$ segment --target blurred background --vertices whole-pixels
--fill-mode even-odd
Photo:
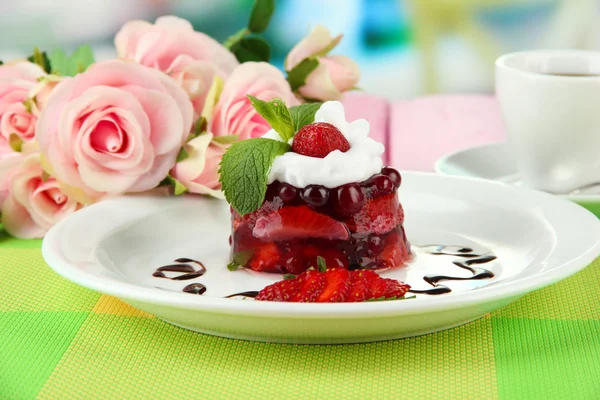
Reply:
[[[402,99],[430,93],[488,93],[493,91],[493,60],[504,52],[536,48],[559,48],[600,49],[600,0],[276,0],[277,8],[273,21],[264,36],[273,45],[274,63],[281,68],[285,56],[292,46],[304,36],[315,23],[325,24],[334,34],[345,33],[344,39],[336,51],[352,57],[360,64],[363,75],[359,85],[366,91],[386,96],[391,99]],[[58,47],[69,50],[85,43],[92,45],[98,59],[115,57],[112,39],[123,23],[132,19],[154,20],[158,15],[171,14],[189,19],[196,28],[222,41],[246,24],[253,0],[0,0],[0,61],[30,55],[34,45],[48,51]]]

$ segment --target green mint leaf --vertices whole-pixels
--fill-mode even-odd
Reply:
[[[256,110],[271,126],[281,137],[286,142],[294,136],[295,132],[291,115],[289,110],[282,99],[276,98],[268,102],[263,101],[255,97],[248,95],[248,97]]]
[[[233,135],[217,136],[213,136],[213,137],[212,141],[222,145],[228,145],[238,141],[239,137],[239,135]]]
[[[283,275],[283,279],[286,280],[291,280],[297,278],[297,275],[292,274],[288,273],[287,273]]]
[[[321,272],[326,272],[327,268],[326,261],[323,257],[319,256],[317,256],[317,263],[318,271]]]
[[[227,265],[227,269],[232,272],[233,272],[243,267],[236,262],[234,260]]]
[[[186,147],[182,147],[176,159],[176,162],[180,162],[190,157],[189,152],[184,148]]]
[[[94,56],[91,47],[87,45],[84,45],[75,50],[71,56],[68,56],[63,50],[59,49],[54,50],[50,55],[49,58],[52,73],[64,76],[74,76],[84,71],[95,62]]]
[[[258,209],[263,203],[267,187],[267,179],[273,162],[276,157],[291,150],[290,145],[284,142],[263,138],[255,138],[234,143],[225,153],[220,164],[220,180],[225,197],[233,208],[242,215],[250,213]]]
[[[275,8],[275,0],[255,0],[249,19],[248,26],[249,30],[255,33],[260,33],[265,31],[268,26],[274,12]]]
[[[297,132],[303,127],[314,122],[315,115],[319,108],[321,107],[322,103],[317,103],[304,104],[297,106],[293,106],[289,108],[293,123],[295,132]]]
[[[264,39],[257,37],[247,37],[240,40],[230,49],[234,54],[240,63],[249,62],[270,62],[271,50],[269,44]]]
[[[9,135],[9,139],[8,141],[9,145],[13,151],[18,152],[22,152],[23,140],[15,133]]]
[[[32,55],[28,57],[28,61],[29,61],[36,64],[42,68],[46,73],[50,73],[51,72],[51,68],[49,59],[46,52],[41,51],[39,48],[35,47]]]
[[[247,250],[243,250],[245,251],[239,251],[234,253],[233,256],[233,262],[234,262],[241,266],[246,265],[250,259],[253,255],[253,251]]]
[[[295,91],[304,85],[308,76],[318,67],[319,63],[317,59],[313,58],[307,58],[301,62],[290,71],[288,71],[288,75],[287,79],[289,83],[292,90]]]
[[[1,59],[0,62],[0,66],[4,64],[4,63]]]

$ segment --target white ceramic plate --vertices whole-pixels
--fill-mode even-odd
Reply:
[[[524,185],[521,179],[519,172],[508,143],[493,143],[461,150],[441,157],[435,164],[435,171],[442,175],[470,177],[486,179],[522,186]],[[579,203],[590,202],[600,203],[600,185],[595,185],[587,188],[583,188],[576,192],[560,196]]]
[[[527,293],[572,275],[593,261],[600,252],[600,222],[583,208],[555,196],[494,182],[405,172],[400,195],[406,214],[405,227],[415,252],[414,261],[406,268],[384,271],[382,275],[403,280],[420,290],[431,287],[422,279],[425,274],[444,274],[465,278],[472,274],[452,264],[458,257],[428,254],[430,244],[470,246],[483,252],[489,248],[498,258],[482,266],[496,275],[490,279],[443,282],[453,292],[440,295],[418,295],[415,299],[395,301],[333,304],[316,304],[263,302],[240,298],[222,298],[227,295],[248,290],[258,290],[282,277],[245,271],[229,272],[225,267],[229,260],[229,210],[225,202],[192,196],[175,198],[129,197],[105,201],[82,210],[58,224],[47,234],[43,243],[43,255],[48,264],[59,274],[82,286],[117,297],[172,324],[205,333],[234,338],[278,342],[303,343],[345,343],[392,339],[424,334],[463,324],[510,303]],[[206,274],[190,281],[175,281],[151,276],[156,269],[181,257],[199,260],[206,266]],[[201,283],[208,288],[204,295],[181,293],[182,288],[191,283]]]

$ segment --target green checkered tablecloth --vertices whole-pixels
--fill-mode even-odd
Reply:
[[[336,398],[355,399],[600,399],[600,259],[580,273],[562,282],[527,296],[520,301],[473,323],[443,332],[402,340],[364,344],[319,346],[255,343],[202,335],[169,325],[114,298],[79,287],[56,275],[42,260],[39,241],[20,241],[0,234],[0,399],[117,399],[186,398],[219,399],[243,398],[320,399]]]

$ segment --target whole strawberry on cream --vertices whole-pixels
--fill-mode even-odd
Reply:
[[[231,271],[241,267],[261,272],[299,274],[317,265],[317,260],[322,258],[327,267],[347,270],[401,267],[411,259],[410,246],[403,227],[404,214],[397,192],[401,184],[401,176],[395,169],[383,166],[381,156],[384,151],[383,145],[368,137],[370,124],[365,120],[347,121],[342,103],[337,102],[313,103],[288,108],[282,100],[276,99],[266,102],[249,96],[254,108],[273,128],[262,137],[234,143],[226,152],[221,163],[220,178],[225,196],[232,208]]]

